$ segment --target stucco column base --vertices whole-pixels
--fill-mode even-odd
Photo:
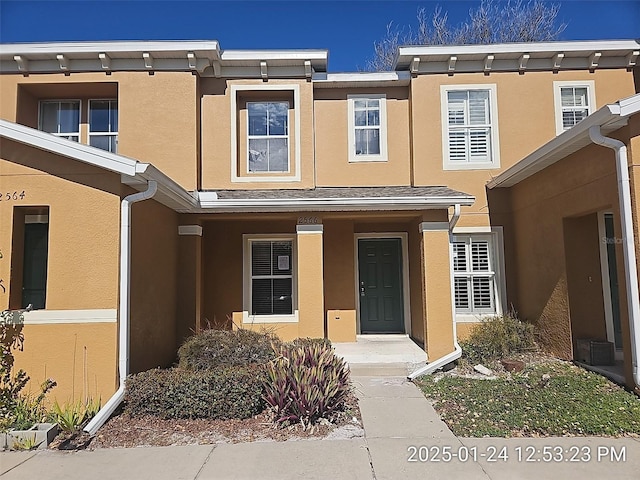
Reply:
[[[323,225],[297,225],[297,285],[299,320],[298,331],[300,337],[325,338],[323,264]]]
[[[452,309],[451,276],[450,252],[448,222],[424,222],[419,225],[422,236],[422,270],[423,304],[425,324],[425,347],[429,361],[434,361],[441,357],[454,351],[453,325],[454,317]]]

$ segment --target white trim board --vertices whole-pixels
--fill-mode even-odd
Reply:
[[[44,310],[33,310],[28,312],[24,312],[24,325],[49,324],[73,324],[96,323],[117,323],[117,309],[111,309],[74,310]]]

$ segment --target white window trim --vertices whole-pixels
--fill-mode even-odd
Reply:
[[[386,94],[354,94],[347,96],[348,102],[348,128],[349,162],[388,162],[387,135]],[[375,99],[380,100],[379,107],[380,124],[379,128],[380,148],[380,153],[376,155],[356,155],[355,128],[355,118],[354,113],[355,99]]]
[[[117,98],[110,97],[112,98],[92,98],[88,100],[87,117],[87,129],[88,135],[87,144],[91,146],[91,136],[101,137],[115,137],[116,151],[111,153],[117,153],[118,149],[118,145],[119,125],[117,125],[117,130],[112,132],[91,132],[91,103],[95,101],[105,101],[116,102],[118,114],[119,114],[119,103]]]
[[[247,108],[247,124],[246,147],[247,154],[246,163],[247,171],[248,175],[274,174],[272,173],[281,174],[287,174],[291,172],[290,144],[289,125],[289,120],[287,117],[287,134],[281,135],[249,135],[249,122],[248,105],[251,103],[257,104],[264,103],[287,103],[287,116],[288,117],[291,106],[288,101],[280,100],[271,101],[267,100],[268,101],[250,101],[246,102]],[[287,139],[287,170],[281,171],[277,171],[251,172],[249,162],[249,147],[251,139],[263,139],[267,140],[272,139]]]
[[[297,303],[298,298],[297,285],[297,254],[296,235],[286,234],[270,234],[266,235],[258,234],[243,234],[243,301],[242,324],[249,324],[288,323],[297,323],[299,320],[299,313]],[[292,300],[293,314],[289,315],[250,315],[251,309],[251,241],[279,241],[287,240],[292,242]]]
[[[468,84],[466,85],[441,85],[441,111],[442,133],[443,170],[483,170],[500,168],[500,152],[498,123],[497,92],[496,84]],[[491,162],[450,162],[449,157],[448,98],[448,92],[453,91],[468,91],[471,90],[489,90],[489,98],[491,126]]]
[[[301,179],[301,134],[300,127],[301,119],[300,86],[296,84],[284,84],[280,85],[231,85],[230,91],[231,101],[231,182],[236,183],[259,182],[299,182]],[[294,128],[294,138],[293,145],[294,153],[293,158],[289,158],[289,167],[291,171],[291,162],[293,161],[295,166],[293,175],[274,175],[267,172],[253,173],[242,176],[238,175],[238,150],[237,97],[239,91],[288,91],[293,92]]]
[[[82,123],[83,103],[81,99],[73,98],[65,99],[61,99],[52,98],[48,99],[42,99],[38,101],[38,130],[55,136],[60,138],[64,138],[70,136],[74,136],[77,134],[78,139],[77,143],[82,143],[81,128]],[[44,132],[42,124],[42,104],[47,103],[60,103],[62,102],[77,102],[79,106],[79,110],[78,129],[77,133],[73,132],[63,133],[56,133]]]
[[[561,88],[566,87],[578,87],[576,88],[586,87],[587,89],[589,105],[588,106],[588,114],[591,115],[595,110],[596,101],[595,100],[595,82],[592,80],[585,80],[581,81],[553,81],[554,95],[554,105],[556,129],[556,134],[559,135],[565,131],[563,126],[562,115],[561,92]]]
[[[497,226],[490,227],[456,227],[450,237],[451,300],[452,302],[452,310],[457,323],[477,323],[489,318],[502,314],[508,310],[506,304],[506,294],[504,250],[504,240],[503,227]],[[494,288],[496,312],[484,314],[462,313],[455,313],[454,277],[453,266],[453,248],[452,243],[455,236],[469,236],[471,235],[478,236],[491,237],[492,249],[494,264]]]

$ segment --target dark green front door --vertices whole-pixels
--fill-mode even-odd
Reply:
[[[45,308],[47,270],[48,244],[48,223],[27,223],[24,227],[24,252],[23,275],[22,308],[26,308],[30,304],[36,309],[41,309]]]
[[[360,322],[361,333],[404,333],[402,281],[401,241],[398,237],[390,239],[358,239],[359,278]]]

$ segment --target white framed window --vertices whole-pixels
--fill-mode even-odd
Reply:
[[[80,100],[44,100],[39,102],[39,130],[52,134],[56,136],[78,142],[80,138],[80,118],[81,104]]]
[[[476,321],[484,316],[498,314],[502,312],[501,298],[504,298],[504,287],[499,280],[503,278],[501,256],[497,253],[501,243],[501,236],[497,233],[488,233],[468,234],[456,233],[451,238],[451,250],[454,306],[457,319]]]
[[[289,112],[289,102],[285,101],[275,102],[247,102],[248,133],[247,137],[248,147],[248,172],[252,173],[261,172],[273,172],[284,173],[289,172],[289,122],[288,118]]]
[[[593,112],[595,108],[595,93],[594,80],[576,82],[568,81],[558,81],[554,82],[554,96],[556,119],[556,131],[558,135],[574,126]]]
[[[500,168],[499,154],[496,89],[494,84],[488,85],[441,85],[441,101],[443,132],[443,166],[444,170]]]
[[[97,99],[89,101],[89,145],[117,154],[118,128],[118,102],[114,99]]]
[[[297,322],[295,259],[295,241],[294,237],[287,235],[266,236],[254,235],[245,235],[245,278],[244,323]]]
[[[297,182],[301,180],[301,103],[300,84],[267,84],[230,85],[231,100],[230,104],[231,132],[230,154],[231,166],[231,183]],[[264,98],[274,97],[281,98],[285,95],[294,97],[290,104],[290,115],[286,122],[292,123],[287,125],[288,161],[288,171],[270,173],[265,171],[251,172],[248,167],[249,155],[241,159],[239,153],[238,145],[243,141],[248,148],[248,139],[239,137],[240,129],[238,119],[240,112],[239,106],[247,98],[253,98],[264,92]],[[280,103],[274,99],[273,103]],[[248,129],[245,135],[249,134]]]
[[[387,130],[386,107],[386,97],[383,93],[374,95],[348,95],[348,124],[349,162],[368,161],[387,161]]]

